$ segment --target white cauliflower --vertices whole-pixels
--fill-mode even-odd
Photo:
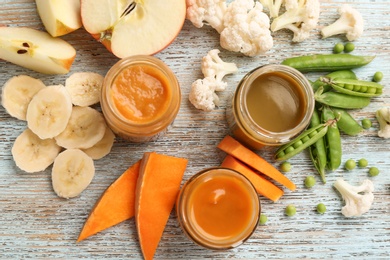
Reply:
[[[270,18],[275,18],[279,16],[279,12],[282,4],[284,1],[285,0],[260,0],[260,1],[264,8],[266,8],[269,10],[269,14]]]
[[[228,74],[235,73],[238,69],[236,65],[237,64],[224,62],[219,56],[220,51],[218,49],[214,49],[209,51],[207,55],[202,58],[201,69],[203,74],[205,78],[196,80],[192,85],[189,97],[190,102],[198,109],[206,111],[212,111],[215,107],[219,105],[219,98],[215,92],[225,90],[227,83],[223,81],[223,77]]]
[[[335,35],[342,34],[346,34],[347,40],[352,41],[356,40],[362,35],[364,28],[364,22],[361,14],[355,9],[350,6],[351,5],[343,4],[338,10],[341,17],[332,24],[322,28],[321,33],[324,39],[325,38]]]
[[[187,5],[187,9],[186,18],[192,22],[195,27],[200,28],[205,24],[209,25],[220,33],[224,29],[223,22],[223,18],[227,8],[226,0],[186,0]]]
[[[376,111],[376,117],[378,121],[379,125],[379,127],[378,136],[386,139],[389,138],[390,138],[390,108],[382,108]]]
[[[316,28],[317,26],[320,13],[320,4],[319,0],[285,0],[285,4],[286,12],[274,19],[271,25],[271,30],[275,32],[282,29],[286,29],[291,30],[294,34],[292,41],[295,42],[301,42],[305,40],[310,37],[310,32]]]
[[[207,55],[202,58],[201,68],[202,72],[205,77],[215,78],[218,85],[216,88],[216,91],[222,91],[226,89],[227,83],[223,81],[222,80],[224,76],[228,74],[235,73],[238,69],[235,63],[228,63],[223,61],[219,56],[220,50],[216,49],[214,49],[209,51]]]
[[[252,0],[235,0],[228,5],[224,18],[224,28],[221,33],[220,38],[220,45],[225,49],[236,52],[240,52],[247,56],[254,56],[265,53],[273,47],[273,39],[270,30],[270,19],[263,11],[263,7],[260,2],[255,2]]]
[[[368,212],[372,205],[374,198],[374,194],[372,193],[374,190],[374,186],[372,182],[368,179],[364,180],[360,186],[353,186],[348,183],[342,179],[338,179],[334,184],[334,186],[340,193],[342,197],[346,204],[342,209],[342,214],[347,217],[360,216],[365,213]]]
[[[219,98],[215,93],[218,83],[215,78],[207,77],[205,78],[196,80],[191,86],[191,90],[189,96],[189,100],[196,108],[207,112],[212,111],[215,107],[219,105]]]

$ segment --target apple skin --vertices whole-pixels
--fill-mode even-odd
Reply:
[[[0,27],[0,59],[2,59],[23,67],[45,74],[64,74],[68,73],[76,56],[76,50],[67,42],[59,38],[55,38],[46,32],[24,27]]]
[[[154,0],[134,0],[135,7],[128,11],[131,4],[125,3],[119,0],[115,1],[99,0],[81,0],[81,16],[83,25],[86,31],[105,46],[112,53],[119,58],[123,58],[134,55],[152,55],[161,51],[170,45],[175,39],[180,32],[184,24],[186,16],[186,0],[172,0],[168,1]]]
[[[48,33],[55,37],[64,35],[79,29],[82,25],[80,13],[80,0],[35,0],[37,8],[38,13]]]

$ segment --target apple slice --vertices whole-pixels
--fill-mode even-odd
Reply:
[[[55,37],[67,34],[78,29],[82,26],[80,12],[80,0],[36,0],[37,10],[42,21],[48,33]]]
[[[81,14],[83,26],[94,38],[103,43],[105,47],[118,57],[122,58],[133,55],[151,55],[156,53],[167,47],[176,37],[179,33],[184,23],[186,15],[186,0],[171,0],[167,1],[157,0],[130,0],[126,1],[116,0],[81,0]]]
[[[29,69],[46,74],[64,74],[68,73],[76,55],[76,51],[70,44],[59,38],[54,38],[47,33],[30,28],[20,27],[0,27],[0,58]]]

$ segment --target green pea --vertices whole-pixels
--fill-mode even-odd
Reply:
[[[353,90],[354,86],[355,85],[349,84],[345,84],[344,88],[348,90]]]
[[[319,203],[316,208],[318,213],[323,214],[326,212],[326,207],[323,203]]]
[[[364,93],[367,92],[368,87],[366,86],[361,86],[360,91],[360,92]]]
[[[305,179],[304,183],[305,187],[310,188],[312,188],[316,183],[316,181],[314,177],[312,176],[307,176]]]
[[[372,125],[372,121],[370,119],[366,118],[364,119],[363,119],[361,123],[362,123],[362,127],[365,129],[369,129]]]
[[[308,136],[311,138],[315,136],[318,132],[316,131],[312,131],[311,134],[310,132]]]
[[[354,169],[355,169],[356,166],[356,162],[354,160],[350,159],[349,159],[345,162],[345,166],[344,164],[346,170],[350,171]]]
[[[373,81],[376,82],[380,82],[383,78],[383,73],[379,71],[375,73],[373,77]]]
[[[296,213],[296,209],[294,205],[291,204],[289,205],[285,208],[285,214],[288,216],[294,216]]]
[[[289,172],[291,169],[291,164],[288,162],[283,162],[280,166],[281,171],[284,172]]]
[[[377,91],[377,89],[373,87],[368,87],[367,91],[366,92],[366,93],[375,94]]]
[[[366,159],[362,158],[363,159],[359,159],[358,162],[358,167],[361,168],[367,167],[368,163],[368,161]]]
[[[287,154],[293,152],[295,150],[293,146],[290,146],[286,148],[285,153]]]
[[[341,43],[338,43],[334,46],[333,51],[333,53],[337,54],[342,52],[344,51],[344,47],[343,43],[339,42]]]
[[[264,225],[267,221],[268,219],[266,215],[264,214],[260,214],[259,224],[262,225]]]
[[[358,92],[361,90],[361,86],[359,85],[354,85],[353,90],[353,91]]]
[[[347,53],[351,52],[355,49],[355,45],[353,43],[349,42],[347,43],[346,43],[344,47],[344,51]]]
[[[305,136],[301,139],[303,143],[306,143],[309,139],[310,141],[310,137],[309,136]]]
[[[292,147],[297,148],[303,144],[302,140],[299,140],[292,145],[294,146]]]
[[[379,173],[379,169],[376,167],[370,167],[369,171],[369,175],[373,177],[373,176],[377,176]]]

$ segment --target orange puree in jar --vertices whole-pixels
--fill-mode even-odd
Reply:
[[[252,216],[253,206],[251,202],[251,197],[249,192],[241,182],[234,178],[223,176],[218,176],[204,182],[195,188],[190,198],[189,203],[191,210],[191,214],[193,218],[193,224],[197,226],[205,236],[209,236],[218,239],[227,239],[235,236],[243,231],[251,220]]]
[[[171,100],[172,93],[169,85],[169,81],[165,75],[159,70],[152,66],[146,65],[134,65],[123,69],[116,77],[113,82],[111,89],[111,96],[116,108],[122,116],[131,121],[139,123],[147,123],[161,117],[167,109]]]
[[[233,170],[220,167],[217,167],[204,170],[196,174],[187,181],[181,190],[177,199],[176,208],[178,220],[184,232],[196,243],[207,248],[216,249],[227,249],[235,247],[241,244],[249,238],[256,228],[258,223],[260,212],[260,202],[256,191],[250,181],[241,174]]]

